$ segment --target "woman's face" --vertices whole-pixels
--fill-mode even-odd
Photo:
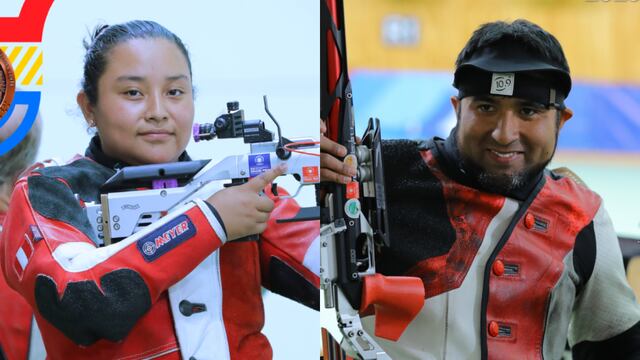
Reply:
[[[98,130],[104,152],[108,155],[133,165],[176,161],[188,144],[194,115],[194,106],[191,79],[187,59],[174,43],[162,38],[128,40],[113,47],[106,56],[107,64],[103,73],[98,82],[98,94],[96,104],[91,106],[83,91],[78,96],[78,101],[88,122],[94,123]]]

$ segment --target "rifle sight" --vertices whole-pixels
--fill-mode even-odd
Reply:
[[[265,128],[265,123],[261,120],[244,120],[244,110],[239,109],[239,104],[237,101],[227,102],[227,113],[220,116],[212,123],[208,123],[200,124],[194,123],[193,130],[193,136],[195,141],[206,140],[211,140],[217,137],[221,139],[228,138],[238,138],[242,137],[245,143],[257,143],[273,141],[273,133]]]

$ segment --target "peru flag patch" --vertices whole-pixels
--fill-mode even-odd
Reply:
[[[196,234],[194,225],[187,215],[184,214],[179,216],[137,241],[137,247],[144,259],[148,262],[152,262],[162,255],[173,249],[181,243],[191,238]]]
[[[24,240],[21,244],[16,253],[14,263],[14,269],[16,273],[19,280],[21,280],[25,270],[33,254],[34,250],[34,246],[32,238],[29,233],[24,233]]]

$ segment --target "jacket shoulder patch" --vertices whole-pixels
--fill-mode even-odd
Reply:
[[[96,243],[97,241],[88,219],[73,193],[62,181],[46,176],[39,176],[29,176],[27,180],[28,186],[28,196],[30,204],[35,211],[46,218],[61,221],[70,225],[79,230]]]

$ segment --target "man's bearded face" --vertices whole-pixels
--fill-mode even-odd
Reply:
[[[476,96],[453,100],[458,112],[458,122],[455,134],[458,150],[463,163],[462,168],[478,181],[486,190],[503,194],[523,187],[536,177],[550,161],[555,151],[559,129],[566,120],[559,117],[558,110],[548,108],[540,104],[522,99],[498,96]]]

